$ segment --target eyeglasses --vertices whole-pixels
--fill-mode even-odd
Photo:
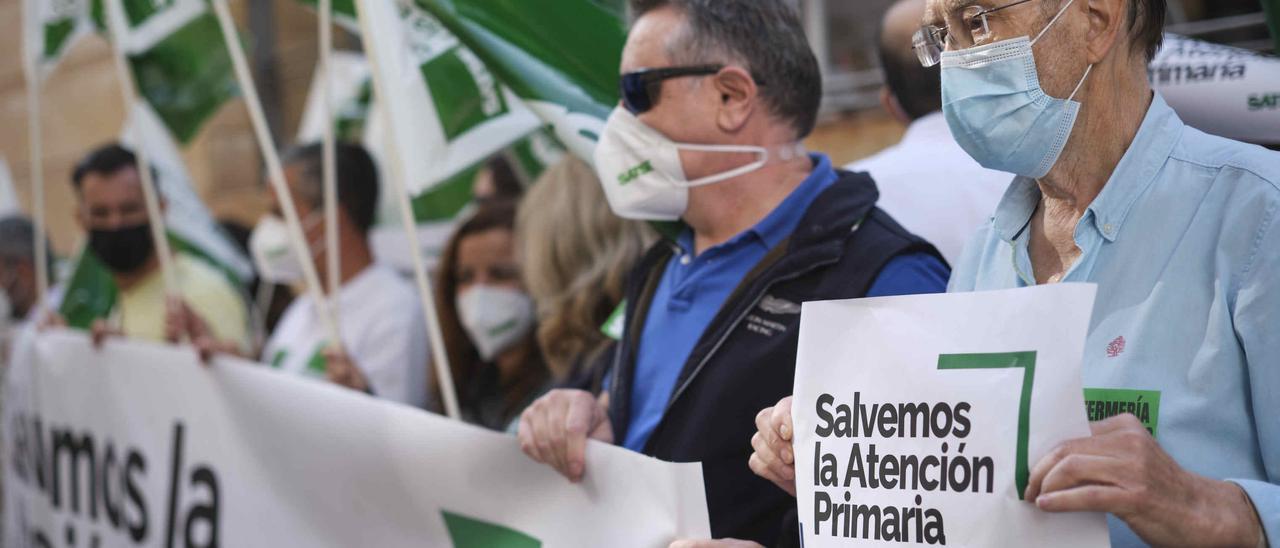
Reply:
[[[620,80],[621,95],[624,106],[633,114],[638,115],[655,107],[661,92],[661,83],[668,79],[692,76],[703,76],[717,73],[724,68],[723,65],[699,65],[691,66],[672,67],[640,70],[623,74]]]
[[[1010,3],[991,8],[974,5],[967,6],[958,12],[958,22],[962,25],[957,29],[952,29],[950,24],[942,26],[932,25],[925,25],[913,35],[912,46],[923,66],[931,67],[940,63],[942,54],[949,44],[957,49],[985,44],[992,36],[988,23],[987,16],[993,13],[1026,3],[1033,0],[1017,0]]]
[[[718,73],[726,67],[722,65],[696,65],[650,69],[644,69],[623,74],[620,80],[621,95],[624,106],[634,115],[638,115],[655,107],[661,94],[661,83],[672,78],[695,76],[704,76]],[[752,80],[758,86],[765,86],[764,82],[753,75]]]

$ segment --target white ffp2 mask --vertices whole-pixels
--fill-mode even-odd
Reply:
[[[275,215],[267,215],[260,220],[251,233],[249,247],[259,278],[267,282],[287,285],[300,282],[304,279],[302,263],[294,250],[286,222]],[[303,223],[304,232],[321,219],[313,213]],[[314,256],[316,247],[315,242],[309,242],[309,253]],[[311,255],[305,260],[312,260]]]
[[[614,212],[620,217],[639,220],[669,221],[679,219],[687,209],[689,188],[720,182],[758,170],[770,162],[769,148],[747,145],[708,145],[673,142],[656,130],[646,125],[627,109],[621,106],[614,109],[607,122],[594,154],[595,166],[607,199]],[[736,168],[690,181],[686,176],[679,154],[681,150],[755,155],[757,160]],[[799,144],[779,148],[779,160],[787,161],[805,153]]]
[[[457,295],[456,305],[461,323],[482,359],[487,362],[522,339],[533,327],[535,320],[535,307],[531,298],[523,292],[512,288],[476,285]]]

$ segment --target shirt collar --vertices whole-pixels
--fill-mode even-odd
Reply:
[[[793,233],[815,199],[839,179],[828,156],[820,153],[813,153],[809,155],[814,167],[809,176],[796,187],[777,207],[754,226],[717,247],[729,247],[738,245],[746,239],[754,239],[767,249],[772,249]],[[676,240],[677,245],[686,253],[692,253],[694,245],[693,232],[687,227]]]
[[[1150,186],[1167,161],[1182,133],[1184,124],[1158,92],[1153,99],[1138,133],[1097,198],[1090,204],[1089,209],[1093,214],[1094,228],[1109,241],[1115,240],[1128,214],[1138,199]]]
[[[829,157],[823,154],[815,153],[809,155],[814,167],[809,176],[796,187],[784,201],[762,220],[748,231],[754,235],[770,250],[792,234],[815,199],[838,179]]]
[[[1114,241],[1127,215],[1138,198],[1150,186],[1168,158],[1181,135],[1184,124],[1158,93],[1154,97],[1137,134],[1101,192],[1089,207],[1095,230],[1109,241]],[[1035,180],[1027,177],[1017,177],[1006,191],[997,208],[993,221],[996,232],[1005,242],[1011,242],[1023,232],[1039,204],[1041,194]]]

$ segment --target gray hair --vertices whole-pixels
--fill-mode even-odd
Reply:
[[[0,217],[0,260],[7,264],[20,263],[24,262],[29,263],[34,267],[35,261],[34,228],[32,222],[24,216],[14,215]],[[51,266],[53,255],[51,251],[45,254]],[[52,273],[52,267],[47,271]],[[46,240],[46,250],[48,245]]]
[[[651,11],[670,6],[686,16],[685,28],[668,45],[670,56],[679,63],[690,64],[713,62],[738,62],[757,79],[762,100],[774,115],[790,123],[800,138],[808,136],[814,128],[822,95],[822,79],[818,63],[808,42],[793,0],[630,0],[632,16],[637,18]]]

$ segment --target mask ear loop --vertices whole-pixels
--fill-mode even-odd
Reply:
[[[690,188],[707,185],[719,182],[752,172],[768,165],[770,158],[770,149],[756,146],[676,144],[678,148],[689,150],[708,152],[747,153],[753,153],[758,154],[758,160],[725,172],[682,183],[677,185],[686,188]],[[807,153],[802,144],[797,143],[779,148],[777,152],[777,158],[781,161],[788,161],[802,156]]]
[[[1069,0],[1063,7],[1050,21],[1034,39],[1029,43],[1032,45],[1039,41],[1054,25],[1066,12],[1075,0]]]
[[[1073,91],[1070,95],[1065,101],[1072,101],[1077,94],[1080,90],[1086,81],[1094,65],[1088,65],[1084,74]]]

